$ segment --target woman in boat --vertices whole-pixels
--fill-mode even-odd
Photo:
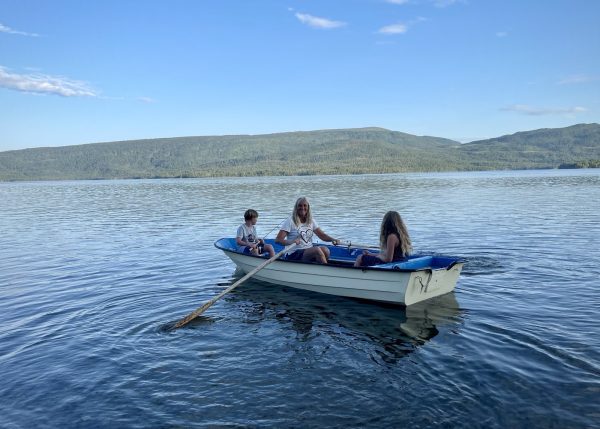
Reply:
[[[291,217],[284,222],[276,238],[276,242],[285,246],[295,243],[297,246],[283,257],[287,260],[297,260],[305,262],[315,262],[327,264],[330,253],[328,248],[321,246],[313,246],[313,235],[316,234],[322,241],[332,242],[335,246],[339,240],[333,238],[324,232],[319,226],[312,216],[309,201],[304,197],[300,197],[296,202]]]
[[[371,266],[401,260],[407,257],[412,249],[411,242],[407,229],[399,213],[395,211],[388,211],[384,216],[381,224],[380,233],[380,253],[372,253],[365,250],[362,255],[359,255],[354,266],[359,267]]]

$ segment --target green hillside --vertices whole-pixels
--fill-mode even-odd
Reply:
[[[575,165],[580,163],[600,160],[600,124],[580,124],[564,128],[554,129],[542,129],[533,131],[521,132],[496,138],[468,143],[461,146],[460,150],[464,157],[468,159],[475,170],[504,169],[516,169],[557,168],[565,164]]]
[[[561,129],[546,129],[519,133],[494,139],[463,144],[443,138],[419,136],[378,128],[349,129],[255,135],[210,136],[139,140],[0,152],[0,180],[44,180],[143,178],[279,175],[346,174],[540,168],[557,168],[561,165],[600,160],[600,124],[581,124]]]

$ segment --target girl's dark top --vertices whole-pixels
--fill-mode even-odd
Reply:
[[[363,255],[361,262],[361,266],[371,266],[385,263],[381,259],[375,256]],[[405,257],[402,253],[401,244],[400,240],[398,244],[394,249],[394,254],[391,262],[397,262],[405,259]],[[396,236],[400,239],[400,238],[396,233]]]
[[[394,254],[392,258],[392,262],[400,261],[401,260],[405,259],[406,256],[402,254],[402,249],[401,247],[402,241],[398,234],[395,234],[399,240],[398,244],[394,249]],[[387,241],[387,236],[386,239]]]

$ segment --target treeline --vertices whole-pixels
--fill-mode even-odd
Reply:
[[[263,135],[211,136],[127,141],[0,152],[0,180],[45,180],[248,176],[387,173],[445,171],[552,168],[600,159],[600,124],[581,124],[565,128],[530,131],[493,139],[463,144],[443,138],[413,135],[377,128],[314,131]]]
[[[600,124],[580,124],[569,127],[554,129],[544,129],[518,133],[497,138],[474,142],[463,145],[462,150],[469,159],[482,170],[493,169],[511,169],[520,168],[524,169],[557,168],[565,164],[575,164],[583,159],[594,159],[600,156]]]
[[[558,168],[564,169],[568,169],[589,168],[600,168],[600,159],[596,160],[587,160],[581,161],[571,164],[561,164]]]

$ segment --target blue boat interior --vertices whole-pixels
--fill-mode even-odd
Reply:
[[[410,256],[403,260],[394,262],[386,263],[370,267],[356,269],[370,269],[391,270],[408,271],[450,269],[457,263],[465,261],[460,258],[448,256],[428,255],[415,254]],[[361,248],[320,244],[329,248],[330,252],[330,256],[329,265],[344,267],[352,267],[358,255],[362,254],[363,249]],[[230,252],[239,253],[235,238],[221,238],[214,243],[215,247],[224,251]],[[276,253],[282,250],[285,247],[277,243],[272,239],[266,239],[265,243],[272,245]],[[370,252],[377,253],[377,250],[369,249]],[[303,263],[299,261],[290,261],[290,263]],[[268,258],[266,254],[260,258]]]

